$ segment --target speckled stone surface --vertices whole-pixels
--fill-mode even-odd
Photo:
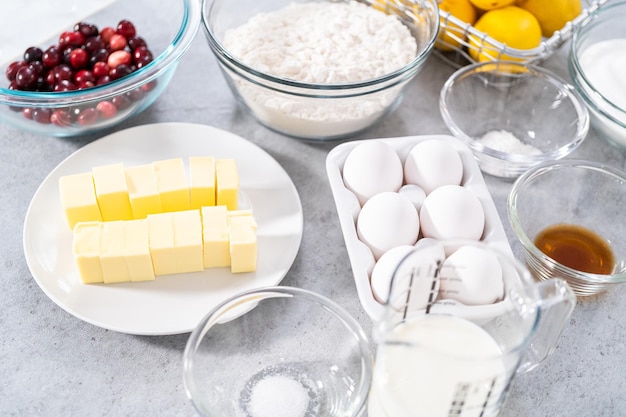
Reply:
[[[195,416],[196,412],[185,394],[182,379],[182,355],[188,334],[168,336],[134,336],[105,330],[79,320],[52,302],[37,285],[26,264],[22,246],[22,226],[29,203],[40,183],[53,168],[75,150],[98,138],[58,139],[28,134],[0,124],[0,212],[2,228],[0,245],[0,416]],[[235,133],[262,147],[284,167],[297,187],[304,211],[304,233],[299,254],[282,284],[306,288],[327,296],[343,306],[359,321],[369,335],[372,322],[360,306],[325,170],[325,157],[340,141],[321,143],[300,141],[273,132],[261,126],[237,106],[220,73],[203,36],[200,32],[168,88],[153,106],[120,128],[159,122],[186,122],[206,124]],[[613,417],[626,415],[626,288],[626,284],[602,295],[580,300],[553,356],[537,369],[514,380],[501,417],[554,416]],[[374,127],[354,138],[359,139],[448,133],[438,111],[438,94],[445,80],[455,69],[432,56],[418,77],[411,83],[401,107]],[[592,131],[583,145],[573,156],[598,160],[618,168],[625,168],[624,152],[609,146]],[[512,183],[492,178],[485,178],[516,254],[522,255],[506,219],[505,201]],[[563,77],[568,78],[566,67],[567,45],[544,64]],[[590,204],[602,204],[598,199],[590,199]]]

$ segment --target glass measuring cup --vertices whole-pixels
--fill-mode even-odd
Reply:
[[[555,278],[535,284],[526,268],[509,255],[480,242],[451,242],[429,241],[411,251],[397,266],[392,278],[383,316],[374,328],[374,340],[377,346],[373,378],[368,407],[368,417],[479,417],[494,416],[498,414],[514,375],[534,368],[554,351],[559,337],[574,308],[576,300],[574,293],[565,281]],[[492,277],[482,283],[497,289],[495,302],[485,305],[467,305],[473,290],[470,278],[479,280],[488,275]],[[461,248],[474,250],[473,256],[450,256]],[[465,305],[456,300],[465,297]],[[480,290],[472,295],[479,298]]]

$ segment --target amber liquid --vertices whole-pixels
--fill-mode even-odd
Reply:
[[[556,224],[543,230],[535,237],[535,245],[545,254],[556,261],[573,269],[584,272],[598,274],[611,274],[615,265],[615,258],[612,250],[607,241],[593,231],[581,226],[568,224]]]

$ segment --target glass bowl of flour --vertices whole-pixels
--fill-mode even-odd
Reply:
[[[204,30],[210,46],[234,95],[244,108],[266,127],[289,136],[307,139],[324,140],[348,137],[371,126],[400,104],[405,88],[419,72],[432,50],[439,26],[437,0],[390,1],[348,1],[256,0],[203,0],[202,17]]]
[[[499,178],[514,179],[529,169],[543,162],[558,160],[569,155],[578,148],[587,135],[590,124],[589,113],[582,99],[572,86],[553,73],[541,67],[516,62],[494,61],[469,65],[458,70],[445,82],[440,95],[440,110],[444,121],[451,132],[471,149],[482,172]]]

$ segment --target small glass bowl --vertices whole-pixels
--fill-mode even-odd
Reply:
[[[537,279],[544,280],[555,277],[560,277],[567,281],[577,295],[585,296],[603,292],[612,286],[626,281],[626,236],[621,229],[626,222],[626,173],[599,163],[575,159],[565,159],[539,165],[522,174],[513,185],[507,204],[507,212],[512,229],[523,249],[525,258],[530,270]],[[606,242],[614,256],[614,266],[612,272],[606,274],[590,273],[568,267],[546,255],[535,243],[538,235],[547,228],[556,225],[573,225],[593,232]],[[582,260],[583,254],[578,252],[577,259]],[[552,248],[558,248],[558,241]]]
[[[225,32],[241,25],[257,14],[278,10],[294,2],[290,0],[277,0],[261,2],[257,0],[203,0],[202,13],[202,22],[209,45],[220,65],[224,76],[234,96],[248,112],[266,127],[292,137],[316,140],[326,140],[350,136],[371,126],[398,106],[409,83],[419,72],[432,51],[439,27],[437,0],[418,0],[410,2],[391,1],[382,3],[378,1],[366,1],[362,2],[390,14],[396,15],[411,31],[417,42],[417,56],[405,66],[391,73],[367,81],[341,84],[318,84],[296,81],[267,73],[248,66],[225,48],[223,41]],[[298,0],[298,4],[309,1]]]
[[[264,416],[303,416],[358,417],[365,407],[372,376],[373,357],[367,337],[356,321],[342,308],[327,298],[303,289],[287,287],[268,287],[242,293],[227,300],[215,308],[202,320],[191,334],[184,353],[184,382],[187,394],[200,414],[207,417]]]
[[[443,86],[440,96],[440,110],[444,121],[451,132],[471,149],[483,173],[498,177],[514,179],[531,167],[546,161],[557,160],[569,155],[582,143],[589,130],[589,114],[582,100],[573,88],[551,72],[543,68],[523,63],[504,61],[497,61],[469,65],[456,71]]]
[[[120,20],[130,20],[136,27],[138,36],[143,37],[154,57],[152,62],[124,77],[104,85],[78,90],[63,92],[34,92],[9,89],[9,81],[5,78],[0,84],[0,120],[19,129],[46,136],[69,137],[89,134],[107,130],[140,113],[153,103],[165,89],[173,76],[179,61],[190,46],[200,25],[200,0],[167,0],[159,3],[158,7],[148,0],[141,0],[130,3],[118,1],[82,20],[96,25],[100,29],[107,26],[115,27]],[[90,118],[87,122],[79,117],[82,112],[94,110],[102,101],[118,102],[113,115],[97,112],[96,119]],[[63,31],[72,30],[73,23],[68,27],[62,27],[47,41],[33,45],[23,45],[22,51],[31,46],[37,46],[44,50],[51,45],[57,45],[59,36]],[[54,111],[61,111],[68,116],[55,124],[49,118]],[[36,119],[25,117],[34,109],[47,116]],[[71,8],[61,10],[66,16],[63,20],[69,21],[76,12]],[[12,58],[2,57],[9,60],[1,66],[3,75],[10,62],[21,60],[20,56]],[[23,31],[31,31],[32,27],[24,27]]]
[[[592,127],[608,142],[622,149],[626,148],[626,98],[617,96],[624,88],[623,51],[624,46],[620,47],[612,46],[604,42],[621,41],[622,45],[626,45],[626,1],[611,1],[585,19],[573,35],[569,57],[569,72],[575,87],[583,98],[590,111]],[[607,74],[613,72],[615,79],[622,84],[621,90],[609,84]],[[592,69],[584,63],[591,60],[601,69],[601,73],[593,74]],[[610,62],[611,57],[603,52],[606,48],[613,49],[615,53],[615,61]],[[590,58],[585,58],[586,53],[590,54]]]

